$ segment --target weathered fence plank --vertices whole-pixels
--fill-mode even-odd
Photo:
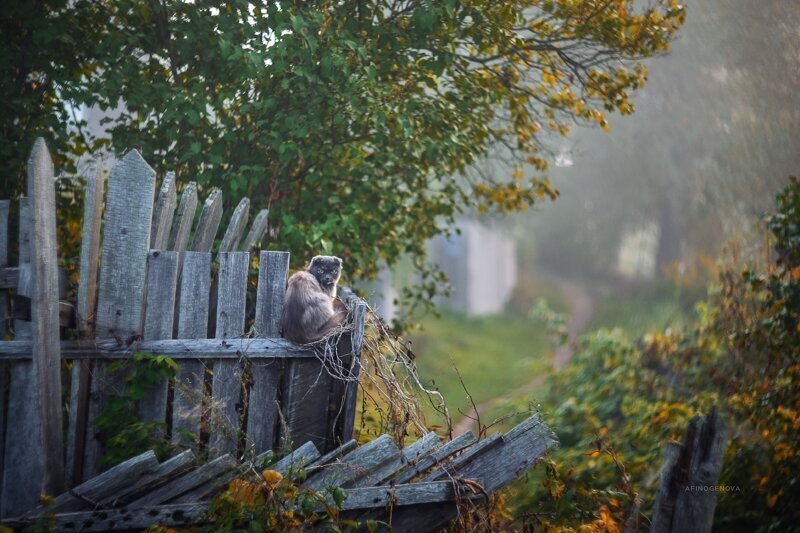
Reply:
[[[212,412],[218,415],[212,418],[210,447],[216,454],[236,450],[240,431],[241,383],[242,366],[240,360],[224,360],[220,359],[214,362],[212,389]],[[242,336],[244,332],[246,289],[249,264],[249,252],[230,252],[219,254],[218,287],[216,313],[216,339],[234,339]]]
[[[6,373],[6,363],[0,360],[0,472],[4,471],[5,436],[6,426],[6,420],[5,416],[6,408],[6,403],[5,392],[7,388]],[[8,219],[10,208],[10,200],[0,200],[0,269],[7,267],[8,261]],[[4,340],[6,336],[8,315],[8,303],[7,292],[0,287],[0,340]],[[0,475],[0,501],[2,501],[2,475]]]
[[[446,443],[432,452],[432,453],[420,459],[415,463],[408,466],[392,479],[396,483],[406,483],[438,464],[449,459],[449,457],[475,443],[477,439],[471,431],[467,432]]]
[[[97,284],[103,203],[107,174],[103,160],[94,163],[87,173],[83,215],[82,235],[79,265],[79,282],[77,296],[77,327],[80,338],[94,338],[97,298]],[[91,360],[74,361],[71,373],[71,382],[66,459],[66,474],[68,487],[81,482],[84,458],[88,409],[90,378],[92,367]]]
[[[206,338],[208,333],[208,313],[211,267],[211,254],[202,252],[184,252],[180,289],[180,299],[178,307],[178,316],[177,339]],[[188,445],[196,442],[200,435],[201,407],[203,400],[203,390],[205,366],[198,358],[178,361],[178,370],[175,378],[173,412],[173,441]]]
[[[174,172],[167,172],[159,191],[154,211],[150,243],[150,248],[157,250],[166,250],[171,229],[177,201],[176,185]]]
[[[245,229],[249,218],[250,198],[243,197],[235,209],[227,229],[220,244],[219,252],[229,252],[236,251]]]
[[[352,315],[353,315],[352,329],[349,340],[350,354],[343,354],[343,361],[346,366],[344,389],[342,404],[341,425],[337,432],[340,439],[348,439],[352,436],[355,422],[356,405],[361,365],[360,358],[363,344],[364,332],[367,309],[366,303],[358,299],[353,305]]]
[[[192,247],[192,251],[201,252],[210,252],[212,248],[221,220],[223,211],[221,190],[214,187],[205,202],[196,229]]]
[[[61,403],[61,369],[59,315],[59,283],[56,235],[56,213],[53,163],[43,138],[38,138],[35,142],[28,164],[28,189],[32,199],[34,243],[31,250],[31,259],[33,280],[32,305],[33,368],[36,379],[39,424],[41,425],[41,443],[34,443],[43,447],[44,477],[42,481],[42,492],[55,495],[64,489],[63,429]]]
[[[190,450],[186,450],[162,463],[155,468],[139,478],[135,483],[130,483],[119,490],[112,492],[96,501],[99,506],[114,506],[125,505],[165,484],[175,478],[186,473],[195,466],[196,460],[195,454]]]
[[[256,453],[271,449],[275,446],[275,439],[278,420],[276,403],[282,369],[278,362],[251,361],[251,384],[248,396],[248,423],[247,432],[249,443],[253,446]],[[285,294],[288,269],[289,254],[285,252],[261,252],[257,293],[255,329],[258,337],[280,337],[280,315]]]
[[[350,487],[360,481],[370,480],[374,477],[381,477],[385,469],[394,467],[394,463],[401,461],[401,451],[388,435],[384,435],[356,449],[343,457],[340,462],[332,464],[315,474],[309,476],[303,487],[319,490],[325,487]]]
[[[176,212],[172,232],[169,243],[169,249],[174,251],[183,252],[187,247],[189,238],[197,207],[198,200],[197,193],[197,187],[195,182],[189,182],[183,189],[180,202]]]
[[[716,487],[722,468],[722,463],[727,441],[727,427],[715,408],[704,417],[694,416],[687,426],[683,443],[679,445],[668,445],[658,493],[650,529],[651,533],[665,533],[689,531],[700,533],[706,533],[712,530],[714,513],[716,504]]]
[[[249,251],[261,242],[268,228],[268,217],[269,211],[266,209],[262,209],[256,216],[247,235],[244,240],[240,249],[243,251]]]
[[[141,335],[147,256],[149,248],[155,185],[155,173],[136,150],[131,150],[110,170],[104,220],[104,227],[98,288],[98,301],[96,327],[96,337],[115,339],[124,343]],[[103,412],[108,394],[123,392],[119,377],[107,375],[107,364],[98,360],[93,369],[89,410],[89,423],[84,468],[84,480],[91,477],[99,470],[99,460],[105,449],[92,422]]]
[[[148,265],[145,318],[143,333],[143,339],[148,340],[168,339],[172,337],[178,267],[178,253],[173,251],[151,250],[148,254],[147,266]],[[143,422],[165,423],[166,419],[168,388],[168,382],[166,378],[155,385],[139,402],[138,411]]]
[[[157,489],[132,502],[129,507],[134,508],[150,506],[168,502],[224,473],[235,469],[237,465],[236,461],[230,454],[225,454]]]

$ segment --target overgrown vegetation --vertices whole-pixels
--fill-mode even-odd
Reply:
[[[686,16],[676,0],[656,0],[641,8],[631,0],[542,0],[486,1],[248,2],[101,0],[49,0],[31,9],[19,4],[0,15],[4,47],[1,56],[4,143],[0,158],[13,177],[1,183],[0,197],[16,197],[21,191],[24,161],[34,136],[42,135],[64,158],[58,166],[71,173],[77,156],[108,148],[117,155],[135,146],[159,173],[174,170],[180,183],[196,180],[202,192],[220,186],[229,204],[245,194],[270,209],[272,247],[291,250],[294,265],[319,252],[335,253],[345,259],[348,276],[367,279],[375,274],[382,258],[391,265],[407,256],[423,279],[401,301],[410,307],[430,301],[442,278],[425,260],[425,239],[443,231],[461,211],[515,212],[557,194],[542,172],[547,166],[547,138],[566,134],[574,123],[607,128],[606,113],[632,113],[631,94],[643,86],[648,73],[641,60],[665,51]],[[108,133],[92,138],[78,112],[86,105],[111,113],[102,123]],[[498,163],[490,173],[473,164],[489,157]]]
[[[645,528],[652,509],[664,445],[670,439],[680,439],[690,415],[718,406],[732,429],[720,484],[732,488],[719,493],[715,527],[721,531],[733,530],[774,531],[792,529],[800,519],[800,441],[800,194],[800,184],[795,178],[778,197],[777,213],[768,219],[772,248],[769,264],[741,269],[734,260],[724,265],[708,299],[696,307],[697,318],[684,328],[652,333],[634,342],[621,330],[603,330],[584,336],[570,366],[553,376],[547,416],[561,440],[562,450],[553,454],[544,473],[534,473],[526,485],[516,485],[511,495],[517,515],[532,525],[577,528],[580,524],[612,530],[630,520]]]

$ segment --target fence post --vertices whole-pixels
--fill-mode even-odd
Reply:
[[[33,245],[31,250],[33,291],[31,305],[33,337],[33,366],[38,388],[39,408],[44,465],[43,493],[52,495],[60,493],[64,486],[63,429],[61,407],[61,371],[58,284],[58,266],[56,238],[54,169],[50,155],[43,139],[37,138],[28,165],[28,187],[32,202],[34,229]]]
[[[722,462],[727,440],[727,427],[714,406],[706,417],[695,416],[691,419],[687,427],[683,443],[679,445],[670,444],[665,454],[665,460],[661,475],[661,480],[650,529],[651,533],[665,533],[689,531],[700,533],[711,532],[716,501],[715,491],[711,487],[717,484],[722,467]]]

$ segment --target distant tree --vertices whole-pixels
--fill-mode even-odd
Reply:
[[[464,210],[511,212],[557,194],[541,172],[547,167],[545,140],[549,134],[566,134],[573,123],[606,126],[605,111],[632,112],[629,93],[643,85],[647,73],[640,60],[664,51],[685,17],[677,0],[657,0],[640,9],[633,0],[554,0],[478,1],[384,0],[341,2],[226,2],[163,0],[96,0],[84,8],[106,22],[87,29],[92,47],[77,78],[41,67],[73,105],[96,105],[106,110],[124,104],[121,115],[109,121],[111,147],[116,153],[137,145],[159,174],[173,169],[182,180],[197,180],[201,187],[221,186],[229,202],[243,194],[268,207],[277,238],[270,246],[292,250],[297,265],[314,252],[335,252],[343,257],[350,276],[373,276],[380,258],[391,264],[407,253],[419,270],[426,273],[424,242]],[[508,168],[490,173],[478,171],[475,162],[496,155]],[[437,287],[430,275],[416,295],[425,301]],[[75,14],[65,9],[45,20],[61,24]],[[523,176],[525,161],[540,171]],[[51,51],[46,47],[32,49],[44,57]],[[51,99],[52,109],[64,105]]]

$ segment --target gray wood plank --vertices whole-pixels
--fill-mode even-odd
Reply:
[[[214,187],[205,202],[201,213],[195,233],[192,247],[192,251],[203,252],[210,252],[213,246],[222,216],[223,211],[221,190]]]
[[[5,289],[16,288],[18,283],[19,277],[19,269],[16,267],[0,267],[0,289]],[[3,295],[5,292],[1,291]]]
[[[6,267],[8,264],[8,222],[10,207],[10,200],[0,200],[0,267]]]
[[[211,269],[211,254],[202,252],[184,252],[180,288],[180,301],[178,305],[178,320],[177,335],[178,339],[206,338],[208,333],[208,312]],[[195,444],[200,436],[201,412],[205,366],[199,359],[186,359],[178,362],[178,369],[175,380],[173,410],[173,441],[185,445]]]
[[[190,450],[186,450],[159,464],[156,468],[142,476],[134,483],[129,484],[120,490],[111,493],[97,501],[98,505],[104,507],[116,507],[127,504],[154,490],[175,478],[186,473],[196,465],[196,455]]]
[[[245,229],[249,218],[250,199],[243,196],[233,213],[229,225],[220,244],[219,252],[229,252],[236,251]]]
[[[289,252],[262,251],[260,254],[258,288],[256,308],[256,314],[257,336],[262,337],[280,337],[280,321],[286,289],[290,256]]]
[[[172,337],[178,267],[178,252],[157,250],[151,250],[148,254],[148,266],[145,315],[143,338],[149,340],[168,339]],[[142,421],[149,422],[165,423],[167,411],[168,379],[164,378],[139,401],[138,411]]]
[[[322,470],[310,476],[302,487],[318,490],[328,487],[350,487],[356,484],[371,484],[374,478],[382,476],[387,467],[394,467],[395,463],[401,461],[401,451],[388,435],[384,435],[343,456],[341,461],[331,464]]]
[[[410,465],[394,477],[394,482],[399,484],[406,483],[442,462],[447,460],[454,454],[477,442],[477,439],[471,430],[442,445],[431,453],[421,458],[415,463]]]
[[[64,445],[61,401],[62,397],[59,316],[59,283],[56,232],[56,218],[54,166],[43,138],[37,138],[28,162],[28,188],[32,200],[33,222],[33,243],[31,254],[33,289],[31,299],[32,307],[33,368],[36,379],[39,422],[42,426],[41,433],[41,443],[44,460],[44,478],[40,489],[47,494],[56,494],[64,489]]]
[[[97,335],[101,338],[125,338],[141,333],[141,322],[146,273],[147,254],[149,249],[155,179],[155,173],[136,150],[131,150],[111,170],[108,184],[98,292]]]
[[[293,442],[304,442],[310,440],[321,450],[328,451],[336,444],[329,439],[329,415],[331,399],[330,394],[333,379],[320,360],[316,358],[293,358],[286,361],[281,396],[281,407],[286,423],[281,432],[282,445]]]
[[[98,338],[116,339],[122,342],[141,336],[147,257],[149,248],[155,186],[155,173],[136,150],[130,150],[110,171],[105,208],[98,290],[98,299],[95,331]],[[97,361],[92,372],[84,470],[84,479],[91,479],[99,470],[99,461],[104,451],[104,447],[93,424],[94,419],[103,411],[107,396],[112,389],[122,394],[121,376],[110,376],[106,370],[107,363]]]
[[[134,531],[143,530],[157,524],[164,527],[179,526],[201,522],[208,513],[208,502],[147,507],[136,509],[127,508],[117,509],[109,509],[71,513],[58,515],[53,526],[55,531],[64,532],[106,532],[116,529],[126,529]],[[19,521],[18,526],[31,525]]]
[[[167,172],[157,196],[155,204],[152,227],[150,242],[150,248],[157,250],[166,250],[177,202],[177,197],[175,176],[175,172]]]
[[[186,250],[198,203],[197,190],[196,182],[189,182],[184,187],[181,195],[181,199],[176,212],[171,235],[169,242],[169,249],[175,251],[181,252]]]
[[[357,448],[357,443],[353,438],[351,440],[332,450],[310,464],[308,466],[309,472],[313,469],[316,471],[339,459]]]
[[[174,339],[150,341],[133,341],[129,343],[121,343],[114,339],[96,340],[62,341],[62,357],[68,359],[127,359],[133,352],[141,352],[166,355],[176,359],[196,359],[209,358],[238,359],[245,357],[252,359],[291,358],[316,358],[317,354],[305,346],[294,344],[284,339],[266,338],[236,338],[232,339]],[[31,340],[7,341],[0,344],[0,360],[30,360]]]
[[[96,160],[85,175],[86,184],[85,188],[82,233],[76,310],[78,335],[82,338],[93,338],[97,300],[97,286],[103,201],[107,172],[103,160]],[[73,486],[81,481],[85,448],[89,393],[89,387],[92,365],[90,361],[75,361],[72,367],[66,459],[67,486]]]
[[[237,467],[237,461],[229,454],[225,454],[198,468],[149,493],[129,504],[129,508],[138,508],[166,503],[204,484]]]
[[[344,440],[352,437],[355,421],[357,397],[361,367],[360,359],[363,342],[367,307],[363,300],[357,299],[352,306],[353,322],[353,328],[350,334],[350,345],[352,353],[344,359],[348,365],[347,380],[344,386],[343,399],[339,400],[343,404],[341,428],[337,438]]]
[[[236,450],[241,429],[240,424],[240,416],[242,384],[241,380],[242,366],[239,360],[219,360],[214,363],[212,389],[212,413],[217,416],[212,416],[210,445],[213,455]],[[216,313],[216,339],[234,339],[242,336],[244,332],[246,289],[249,264],[249,252],[230,252],[219,254],[218,287]]]
[[[320,458],[320,453],[310,440],[298,448],[272,465],[267,468],[273,470],[285,475],[291,471],[295,471],[306,466]]]
[[[248,422],[247,427],[248,443],[258,453],[275,448],[278,420],[277,401],[282,371],[282,366],[276,362],[251,361],[251,385],[248,392]],[[280,329],[280,313],[285,295],[289,256],[289,252],[261,252],[260,261],[256,309],[256,333],[258,337],[279,337]]]
[[[33,226],[33,215],[31,198],[27,197],[23,197],[19,199],[19,258],[17,288],[16,295],[30,297],[32,293],[32,273],[30,263],[31,251],[30,251]],[[14,339],[30,339],[32,334],[30,321],[18,319],[14,319]]]
[[[159,464],[153,451],[147,451],[115,466],[93,478],[56,497],[53,504],[39,511],[49,513],[58,513],[74,511],[84,509],[111,497],[120,491],[137,483],[143,476],[156,470]]]
[[[240,248],[241,251],[249,251],[261,243],[268,228],[268,221],[269,209],[262,209],[256,216]]]

